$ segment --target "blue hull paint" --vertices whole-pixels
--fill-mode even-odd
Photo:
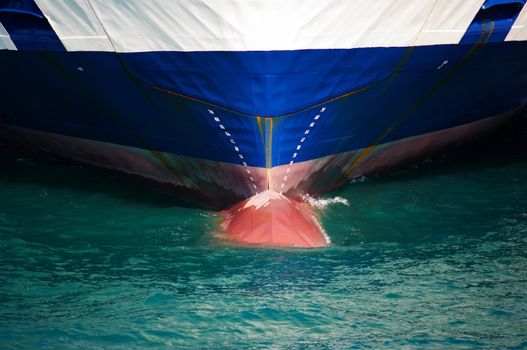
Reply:
[[[502,42],[498,43],[436,46],[429,47],[255,52],[159,53],[116,54],[112,53],[42,51],[0,51],[0,119],[8,124],[65,135],[97,140],[222,162],[266,167],[313,159],[461,125],[523,106],[527,94],[527,44],[523,42]],[[199,98],[193,99],[166,91],[171,91]],[[356,92],[331,100],[327,100],[352,91]],[[272,115],[272,119],[255,118]]]

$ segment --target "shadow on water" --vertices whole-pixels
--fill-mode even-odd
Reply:
[[[145,182],[117,173],[42,153],[26,149],[22,149],[7,145],[0,144],[0,182],[6,182],[31,184],[46,188],[52,188],[61,189],[68,188],[78,192],[87,194],[103,192],[107,195],[116,197],[124,201],[131,201],[154,207],[168,207],[181,206],[190,207],[187,203],[180,201],[174,196],[155,190]]]

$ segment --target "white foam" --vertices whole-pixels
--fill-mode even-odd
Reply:
[[[368,180],[368,178],[364,176],[363,176],[356,178],[352,179],[352,182],[351,180],[350,184],[361,183],[362,183]]]
[[[337,196],[332,198],[326,199],[317,199],[312,197],[308,194],[303,197],[303,201],[310,204],[312,206],[319,209],[324,209],[328,207],[329,205],[340,204],[347,206],[349,206],[349,202],[347,199]]]

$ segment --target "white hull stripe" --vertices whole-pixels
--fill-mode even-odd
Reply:
[[[69,51],[114,51],[114,50],[105,32],[91,6],[88,0],[70,0],[66,1],[34,0],[45,16],[64,46]],[[110,0],[111,4],[118,1]]]
[[[12,50],[16,50],[16,46],[14,44],[5,28],[3,27],[1,23],[0,24],[0,50],[6,50],[4,49]]]
[[[154,1],[136,0],[73,0],[63,1],[35,0],[68,51],[104,51],[133,52],[162,51],[251,51],[380,47],[402,47],[459,43],[465,32],[485,0],[286,0],[158,0]]]
[[[522,41],[527,40],[527,5],[525,5],[519,15],[507,36],[505,41]]]

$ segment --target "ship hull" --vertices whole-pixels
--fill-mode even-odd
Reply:
[[[2,106],[0,118],[3,128],[0,137],[48,152],[148,179],[161,184],[189,202],[210,208],[221,209],[268,189],[301,198],[305,194],[317,195],[330,191],[358,177],[392,167],[406,160],[421,158],[438,149],[467,139],[492,125],[506,114],[521,110],[527,100],[527,70],[523,62],[527,61],[527,44],[522,42],[398,49],[400,62],[383,79],[359,86],[354,90],[303,109],[276,116],[258,116],[244,113],[148,84],[130,71],[115,53],[82,53],[26,51],[0,51],[0,65]],[[430,64],[430,50],[449,51],[450,63],[441,67]]]
[[[327,156],[315,159],[271,168],[247,166],[188,157],[166,152],[162,152],[134,147],[34,130],[5,124],[0,124],[0,139],[12,144],[53,154],[141,179],[151,186],[174,195],[184,202],[215,210],[225,209],[254,195],[269,190],[283,194],[300,201],[307,196],[317,196],[336,189],[352,181],[366,176],[382,174],[406,164],[411,164],[448,148],[459,147],[522,114],[523,108],[466,124],[430,133],[409,137],[375,146]]]
[[[231,233],[232,237],[248,237],[248,243],[275,239],[274,232],[264,238],[259,233],[272,231],[273,219],[287,207],[303,228],[314,215],[298,201],[307,195],[319,195],[335,189],[359,177],[383,171],[477,136],[526,107],[527,95],[527,9],[524,0],[382,0],[374,3],[366,0],[336,0],[329,6],[315,1],[307,4],[292,0],[286,4],[277,1],[219,2],[206,0],[108,1],[94,0],[55,2],[40,0],[8,1],[0,4],[0,138],[23,145],[142,178],[162,186],[188,202],[215,209],[238,208],[243,218],[255,218],[251,223],[230,216],[228,226],[255,232]],[[324,232],[313,223],[310,237],[299,238],[297,230],[291,225],[289,244],[302,246],[311,242],[326,242]],[[283,227],[284,218],[277,219],[275,227]],[[246,208],[263,208],[259,215]]]

